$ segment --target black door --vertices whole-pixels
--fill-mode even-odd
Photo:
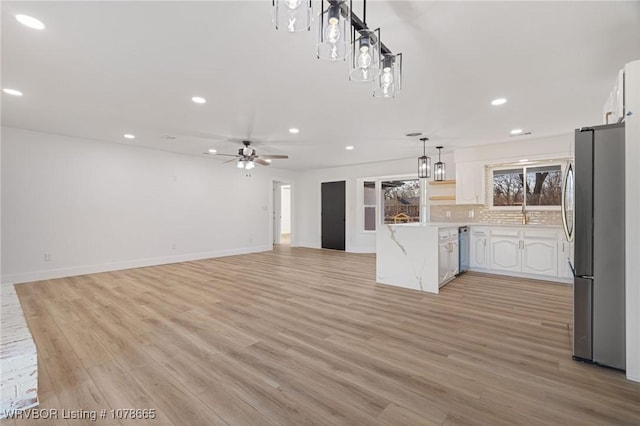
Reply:
[[[330,182],[322,183],[321,192],[321,230],[322,248],[340,250],[345,250],[345,212],[346,208],[345,193],[345,181],[340,181],[336,182]]]

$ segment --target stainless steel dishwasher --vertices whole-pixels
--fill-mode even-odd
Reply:
[[[459,271],[458,275],[463,273],[467,271],[469,267],[470,245],[470,237],[469,229],[467,226],[459,227],[458,237],[459,239],[458,243],[459,251]]]

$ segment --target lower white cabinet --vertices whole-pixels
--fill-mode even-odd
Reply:
[[[505,227],[476,228],[472,227],[470,262],[471,268],[500,272],[512,272],[518,274],[558,277],[565,279],[571,277],[570,270],[559,269],[559,265],[566,265],[566,258],[572,249],[566,241],[563,246],[558,243],[559,230],[553,229],[503,226]],[[559,247],[562,247],[564,255],[559,253]]]
[[[439,287],[441,287],[458,274],[459,268],[458,234],[458,228],[453,229],[444,229],[439,231],[438,270],[438,277]]]
[[[485,269],[489,267],[489,258],[488,254],[489,252],[488,243],[490,230],[482,228],[471,228],[470,247],[470,268],[478,268]]]

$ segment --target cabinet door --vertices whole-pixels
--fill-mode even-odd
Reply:
[[[530,273],[542,275],[557,276],[558,267],[557,240],[537,239],[525,239],[522,257],[522,271],[526,273]]]
[[[441,284],[448,279],[449,269],[449,241],[444,241],[439,243],[438,269],[438,280],[439,284]]]
[[[490,241],[491,253],[491,268],[498,270],[521,272],[521,239],[518,237],[495,237],[493,235]]]
[[[450,243],[449,262],[449,275],[448,273],[449,278],[452,278],[459,273],[459,247],[457,239],[451,239]]]
[[[483,163],[472,162],[456,164],[456,204],[484,204],[485,199],[484,194],[485,167]]]
[[[470,256],[470,267],[481,268],[488,268],[487,255],[487,233],[480,231],[472,231],[471,239]]]

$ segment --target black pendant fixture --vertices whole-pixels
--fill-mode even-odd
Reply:
[[[423,142],[423,156],[418,158],[418,178],[430,178],[431,174],[431,161],[430,157],[426,156],[426,143],[429,139],[425,137],[419,139]]]
[[[434,181],[444,181],[446,178],[446,165],[441,160],[441,150],[444,146],[437,146],[438,152],[438,160],[439,161],[434,164]]]

